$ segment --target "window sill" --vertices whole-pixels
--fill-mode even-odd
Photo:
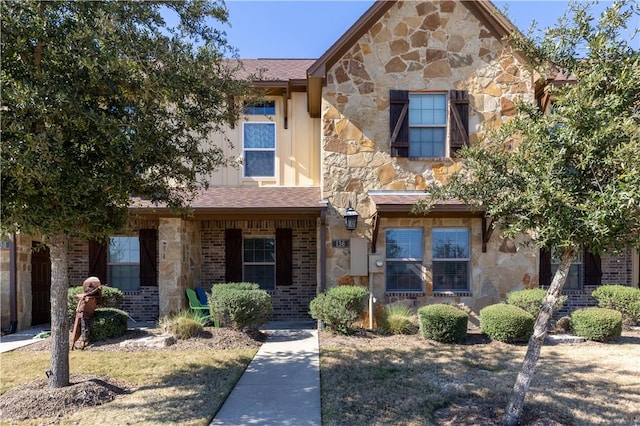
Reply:
[[[472,293],[469,291],[434,291],[433,294],[434,297],[453,297],[458,296],[471,297]]]
[[[440,162],[452,160],[452,158],[450,157],[406,157],[410,160],[421,161],[427,161]]]
[[[418,297],[425,296],[425,293],[422,291],[387,291],[384,293],[388,296],[401,296],[414,297]]]

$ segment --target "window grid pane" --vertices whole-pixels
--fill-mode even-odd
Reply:
[[[244,162],[245,177],[271,177],[275,176],[275,123],[244,123],[243,132]]]
[[[423,236],[422,229],[417,228],[413,229],[400,229],[388,229],[385,234],[386,271],[385,276],[386,291],[391,292],[418,292],[423,291],[422,267],[423,255]]]
[[[432,231],[432,269],[433,291],[469,291],[470,245],[470,237],[469,230],[465,228],[434,228]]]
[[[243,242],[243,281],[258,283],[261,289],[268,290],[275,290],[275,239],[271,237],[263,238],[245,238]]]
[[[409,115],[410,137],[409,157],[445,157],[447,117],[447,98],[446,94],[440,94],[432,93],[430,94],[409,94]]]
[[[123,291],[137,291],[140,286],[140,245],[138,237],[111,237],[108,252],[108,280],[110,285]]]

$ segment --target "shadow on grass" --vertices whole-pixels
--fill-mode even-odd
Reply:
[[[450,345],[427,341],[417,344],[414,340],[403,346],[396,339],[390,347],[367,345],[321,347],[321,367],[323,424],[341,426],[391,424],[415,425],[432,424],[498,424],[526,352],[526,345],[511,345],[494,342],[484,342],[478,337],[461,345]],[[525,404],[526,424],[632,425],[640,424],[640,351],[636,337],[624,337],[611,344],[588,344],[544,347]],[[469,418],[453,411],[447,421],[438,415],[440,409],[449,409],[456,406],[463,407]],[[469,406],[476,406],[477,410],[469,410]]]

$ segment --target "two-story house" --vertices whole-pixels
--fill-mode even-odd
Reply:
[[[514,114],[516,99],[544,103],[544,88],[538,87],[525,59],[513,51],[502,38],[515,28],[489,1],[376,1],[356,23],[317,60],[287,59],[243,60],[247,70],[267,69],[258,86],[268,94],[259,104],[244,104],[243,122],[205,141],[223,146],[233,142],[226,154],[243,159],[238,168],[225,168],[205,177],[212,186],[192,203],[193,215],[181,217],[143,200],[132,201],[130,226],[104,246],[89,241],[74,241],[71,256],[70,285],[78,285],[90,274],[125,292],[125,308],[137,320],[152,320],[187,306],[184,288],[234,281],[255,281],[272,295],[275,320],[309,319],[308,304],[319,291],[337,285],[352,284],[370,287],[375,307],[402,300],[414,306],[439,302],[463,304],[473,312],[503,299],[508,291],[545,285],[555,265],[552,255],[528,249],[493,232],[490,220],[454,201],[437,205],[427,216],[414,215],[410,211],[430,181],[443,182],[460,168],[455,150],[482,137],[484,132]],[[10,305],[21,329],[29,326],[37,317],[36,300],[40,300],[38,280],[46,279],[46,256],[31,254],[32,239],[21,234],[3,250],[2,282],[3,328],[6,323],[4,307]],[[590,303],[591,290],[601,283],[618,283],[637,286],[640,276],[637,253],[631,250],[623,256],[584,256],[574,265],[566,290],[571,294],[570,307]],[[358,214],[357,226],[351,231],[344,225],[347,212]]]

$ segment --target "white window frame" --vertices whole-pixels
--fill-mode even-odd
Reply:
[[[272,121],[243,121],[242,136],[243,159],[244,163],[243,170],[243,178],[256,179],[266,178],[271,179],[275,178],[277,173],[276,166],[277,154],[276,156],[277,148],[277,140],[276,123]],[[247,148],[245,142],[245,127],[248,125],[265,125],[265,123],[273,127],[273,136],[274,144],[273,148]],[[273,175],[247,175],[246,160],[246,152],[273,152]]]
[[[448,92],[409,92],[409,108],[408,112],[409,128],[409,158],[446,158],[448,151],[449,117],[449,97]],[[412,124],[411,116],[412,108],[412,98],[416,97],[433,96],[444,96],[444,123],[430,124],[420,123]],[[415,156],[411,155],[411,149],[421,144],[420,142],[412,139],[411,137],[412,129],[425,129],[423,128],[439,129],[443,129],[444,135],[442,149],[442,155],[436,156]]]
[[[243,280],[245,282],[249,280],[246,276],[246,266],[272,266],[273,284],[273,288],[269,288],[263,287],[262,283],[258,283],[263,290],[272,291],[276,290],[277,285],[276,280],[276,240],[275,236],[269,236],[244,236],[243,239],[242,253],[243,267],[242,266]],[[261,261],[263,262],[249,262],[245,261],[245,254],[246,244],[247,240],[259,240],[257,239],[265,240],[269,240],[269,239],[273,241],[273,261],[269,262]]]
[[[432,234],[431,248],[432,266],[432,277],[433,293],[470,293],[471,275],[471,230],[467,227],[433,227],[431,232]],[[434,234],[438,231],[458,231],[462,230],[466,231],[467,237],[467,257],[435,257]],[[436,263],[450,263],[452,262],[464,262],[467,264],[466,268],[466,272],[465,288],[463,289],[450,287],[444,288],[436,285],[436,279],[434,271]]]
[[[584,265],[583,250],[580,249],[576,258],[571,264],[567,278],[562,291],[582,291],[584,287],[584,282],[585,278],[584,273]],[[560,258],[556,252],[556,248],[551,251],[551,277],[554,276],[561,262]],[[573,286],[569,287],[571,277],[576,274],[576,268],[577,270],[577,287]]]
[[[415,228],[393,227],[385,230],[385,293],[424,293],[424,275],[423,271],[424,257],[424,228]],[[388,232],[393,231],[399,231],[397,230],[415,231],[420,233],[420,237],[419,239],[420,243],[421,257],[405,257],[401,258],[391,257],[387,257]],[[411,288],[399,289],[401,288],[390,289],[388,279],[390,275],[388,271],[391,265],[402,263],[410,265],[412,264],[417,266],[420,270],[419,274],[420,278],[420,289]]]
[[[117,288],[124,292],[138,291],[140,288],[140,252],[141,248],[140,244],[140,240],[138,236],[124,235],[115,235],[109,238],[107,265],[108,283],[115,288]],[[111,249],[113,240],[124,238],[137,241],[138,246],[138,262],[113,262]],[[122,283],[119,284],[117,280],[113,277],[112,270],[113,267],[124,267],[126,266],[138,266],[138,271],[137,282],[135,282],[133,288],[122,288]]]

